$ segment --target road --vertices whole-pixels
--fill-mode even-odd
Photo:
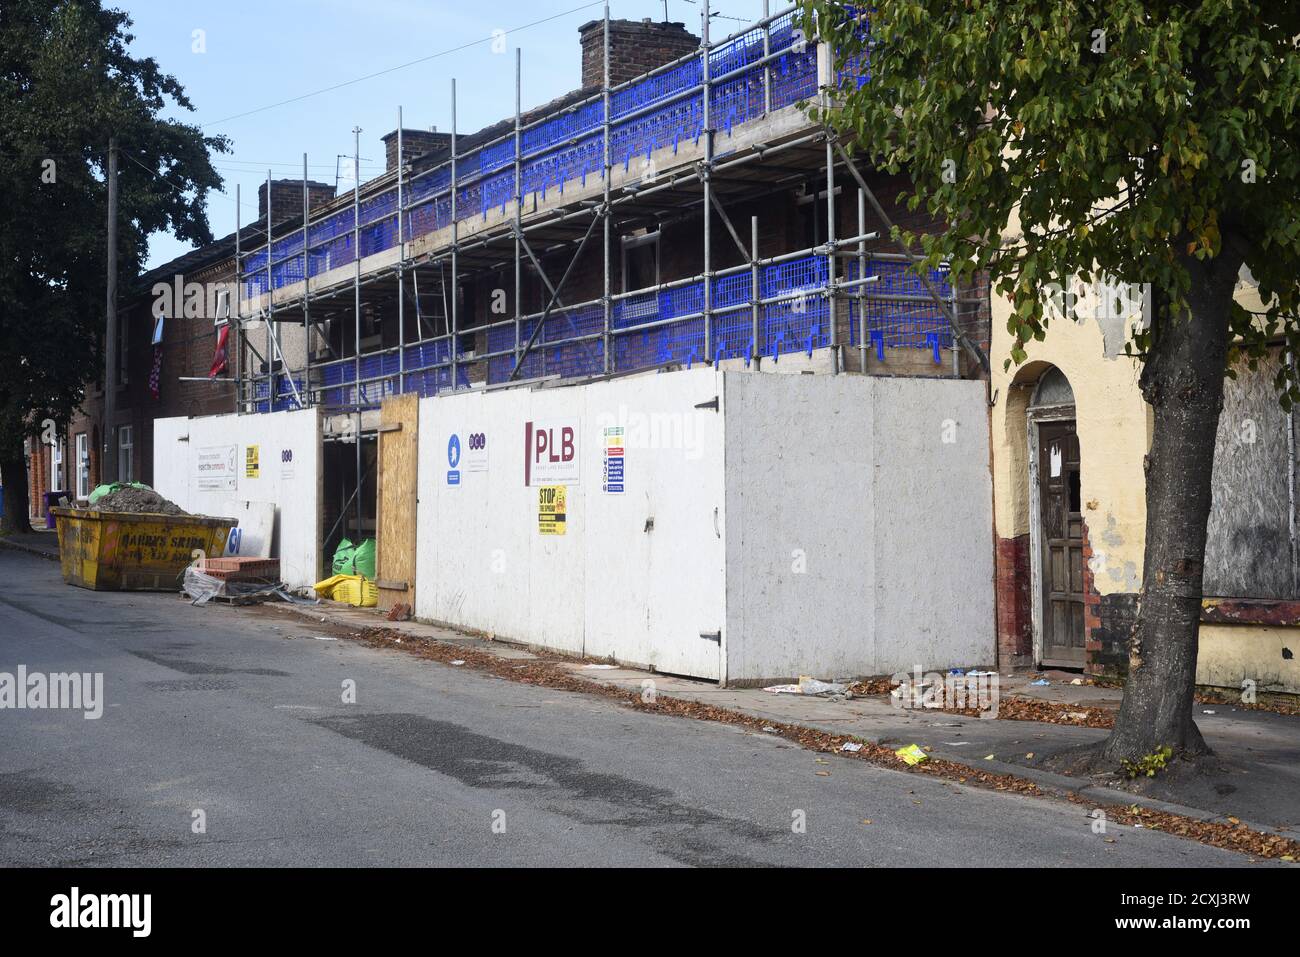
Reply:
[[[1243,856],[1158,833],[1115,825],[1096,835],[1084,809],[1060,802],[989,792],[837,758],[822,758],[779,738],[723,725],[632,711],[613,700],[529,686],[344,640],[315,641],[309,621],[248,609],[192,606],[172,595],[89,592],[62,584],[56,563],[0,547],[0,673],[102,672],[103,717],[87,720],[79,710],[0,709],[0,865],[677,866],[681,865],[1226,866],[1247,864]],[[343,703],[344,682],[355,682],[355,703]]]

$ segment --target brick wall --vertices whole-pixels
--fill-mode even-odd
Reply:
[[[1089,563],[1093,555],[1086,521],[1083,536],[1085,608],[1084,613],[1086,661],[1085,670],[1091,674],[1122,678],[1127,672],[1130,640],[1137,613],[1137,594],[1124,592],[1099,595],[1094,585],[1094,578]]]
[[[1032,665],[1032,606],[1029,537],[1025,534],[1011,538],[998,538],[995,547],[995,578],[997,621],[998,666],[1009,668]]]
[[[405,161],[430,153],[450,149],[450,134],[433,131],[402,128],[402,149]],[[397,167],[397,131],[395,130],[381,137],[385,147],[386,166],[385,171],[391,171]]]
[[[681,22],[654,22],[647,18],[641,21],[610,20],[610,83],[616,84],[633,79],[687,54],[698,51],[700,39],[688,31]],[[601,86],[603,82],[604,58],[604,20],[593,20],[579,27],[582,56],[582,83],[584,87]]]
[[[299,179],[281,179],[271,181],[272,211],[272,223],[278,223],[302,216],[303,204],[303,181]],[[335,196],[335,188],[330,184],[307,180],[309,209],[314,210],[320,205],[331,201]],[[262,183],[258,188],[259,222],[265,223],[267,211],[267,183]]]

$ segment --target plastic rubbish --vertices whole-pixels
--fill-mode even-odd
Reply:
[[[799,687],[803,695],[838,694],[843,694],[847,689],[847,685],[839,683],[827,682],[807,676],[799,676]]]
[[[335,551],[332,561],[332,570],[335,575],[348,575],[355,574],[355,567],[354,560],[356,547],[351,540],[343,537]]]
[[[842,745],[840,750],[845,752],[856,753],[861,751],[863,746],[859,743],[853,742],[844,742]]]
[[[1046,679],[1039,679],[1030,683],[1031,685],[1036,686],[1046,686],[1051,683]]]
[[[896,756],[900,757],[904,762],[910,766],[914,766],[928,760],[928,756],[920,747],[915,744],[911,744],[895,751]]]

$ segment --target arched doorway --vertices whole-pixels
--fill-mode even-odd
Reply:
[[[1083,668],[1086,656],[1084,546],[1079,443],[1076,429],[1074,395],[1066,376],[1057,367],[1050,367],[1040,376],[1027,409],[1030,472],[1031,542],[1034,654],[1041,666]]]

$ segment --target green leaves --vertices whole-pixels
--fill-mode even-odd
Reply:
[[[121,148],[118,277],[125,290],[139,272],[150,234],[166,229],[198,245],[212,240],[204,206],[208,193],[222,185],[208,154],[228,148],[224,139],[204,137],[198,128],[159,115],[170,103],[190,109],[182,87],[151,59],[134,57],[129,49],[129,18],[119,11],[103,9],[99,0],[5,0],[0,9],[0,209],[0,368],[21,373],[0,376],[0,442],[13,443],[33,422],[47,417],[64,422],[80,402],[83,384],[98,372],[106,274],[106,160],[109,135],[116,135]]]
[[[878,0],[871,14],[872,82],[849,92],[828,119],[872,164],[905,170],[915,184],[908,206],[931,209],[955,228],[927,239],[926,253],[987,268],[995,289],[1006,279],[1014,300],[1013,361],[1024,361],[1023,345],[1042,332],[1041,287],[1047,278],[1092,272],[1150,284],[1171,308],[1154,319],[1159,324],[1180,313],[1189,278],[1180,257],[1213,262],[1230,243],[1265,290],[1268,323],[1244,323],[1235,333],[1251,343],[1294,339],[1300,278],[1300,53],[1293,39],[1300,31],[1300,14],[1286,5],[1225,0],[1188,4],[1166,0],[965,0]],[[846,58],[862,51],[865,39],[829,0],[808,0],[804,9],[818,12],[821,33]],[[957,182],[942,181],[943,160],[957,158]]]

